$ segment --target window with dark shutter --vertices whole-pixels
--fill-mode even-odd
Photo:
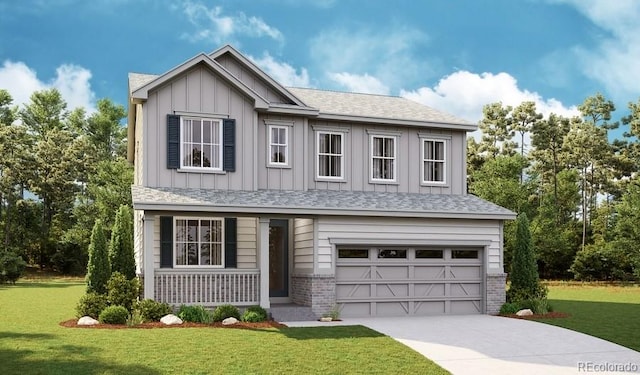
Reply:
[[[225,268],[237,268],[237,218],[225,218]]]
[[[175,169],[179,168],[180,162],[180,116],[176,115],[168,114],[167,117],[167,169]]]
[[[223,170],[225,171],[234,172],[235,170],[236,159],[235,152],[236,145],[235,144],[235,119],[223,119]]]
[[[160,268],[173,268],[173,217],[169,216],[161,216],[160,219]]]

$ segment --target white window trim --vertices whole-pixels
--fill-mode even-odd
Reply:
[[[346,156],[344,151],[345,147],[346,136],[345,132],[330,130],[316,130],[315,155],[315,164],[316,170],[315,174],[317,180],[336,181],[341,181],[345,180],[345,158]],[[320,154],[319,150],[320,136],[321,134],[340,135],[341,137],[340,164],[341,176],[320,176],[319,171],[320,167],[319,166]],[[329,155],[335,155],[334,153]]]
[[[195,269],[199,268],[208,269],[225,269],[225,255],[226,251],[225,246],[225,222],[224,218],[216,217],[205,217],[183,216],[173,216],[173,237],[172,241],[173,243],[172,247],[173,251],[173,267],[180,269]],[[177,253],[177,243],[176,239],[177,233],[177,220],[208,220],[212,221],[215,220],[221,222],[221,265],[179,265],[176,263]]]
[[[216,172],[223,172],[223,123],[221,119],[205,117],[187,116],[181,116],[180,119],[179,139],[180,137],[179,148],[180,166],[179,170],[184,171]],[[189,120],[210,121],[218,123],[218,129],[220,144],[218,155],[219,165],[218,167],[202,167],[184,166],[184,141],[183,137],[184,123],[185,120]]]
[[[289,167],[290,165],[289,159],[290,149],[290,137],[289,126],[277,125],[268,125],[267,136],[268,136],[267,149],[267,162],[268,166],[273,167]],[[275,145],[278,146],[285,146],[285,162],[273,162],[271,159],[271,147]],[[272,129],[285,129],[286,144],[276,144],[272,143]]]
[[[447,171],[449,166],[448,155],[448,140],[446,139],[434,137],[434,138],[421,137],[420,140],[421,143],[420,152],[421,184],[425,186],[444,186],[448,184],[448,176]],[[440,162],[440,160],[430,159],[425,159],[424,154],[425,142],[429,142],[437,142],[442,143],[444,148],[443,152],[444,158],[441,162],[443,163],[443,181],[429,181],[425,180],[424,166],[425,162],[430,161]]]
[[[369,174],[370,182],[377,183],[393,183],[397,182],[397,171],[398,167],[397,146],[398,142],[397,139],[398,137],[394,135],[376,134],[370,134],[369,151],[369,156],[370,172]],[[393,177],[390,179],[378,178],[374,178],[374,158],[380,158],[386,160],[393,159]],[[374,147],[373,142],[374,142],[374,138],[393,139],[393,146],[394,154],[392,158],[379,156],[375,157],[373,154]]]

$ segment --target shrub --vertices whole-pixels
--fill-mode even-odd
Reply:
[[[552,307],[546,298],[536,298],[532,299],[522,300],[519,304],[519,309],[531,309],[534,314],[545,314],[552,311]]]
[[[17,255],[12,252],[5,252],[0,258],[0,283],[4,283],[8,282],[13,283],[20,277],[21,277],[26,267],[26,263],[21,257]]]
[[[135,326],[141,324],[145,322],[141,314],[138,310],[134,310],[127,318],[126,323],[127,326]]]
[[[505,302],[501,307],[499,313],[501,315],[505,315],[514,314],[520,310],[520,307],[518,303],[509,302]]]
[[[227,318],[232,317],[238,319],[239,321],[241,317],[238,308],[232,305],[227,304],[225,305],[221,305],[216,308],[213,313],[213,322],[220,322]]]
[[[81,297],[76,307],[77,317],[89,316],[95,319],[98,319],[101,313],[107,306],[107,296],[95,293],[87,293]]]
[[[540,284],[536,260],[531,241],[531,236],[529,228],[529,222],[525,213],[521,213],[518,217],[516,223],[516,242],[513,255],[510,278],[511,282],[509,290],[507,292],[507,300],[510,302],[516,302],[521,299],[542,298],[546,297],[546,290]]]
[[[261,318],[263,320],[267,320],[268,316],[267,312],[265,309],[258,305],[253,305],[255,306],[250,306],[246,308],[245,313],[248,312],[254,312],[258,314]]]
[[[99,218],[95,223],[92,231],[91,240],[89,247],[89,256],[86,279],[87,285],[87,292],[95,292],[101,294],[105,294],[107,291],[107,283],[111,275],[111,271],[107,251],[107,241],[104,232],[101,220]]]
[[[188,322],[203,323],[207,324],[212,322],[212,314],[201,305],[181,305],[178,313],[178,317],[184,321]]]
[[[263,322],[265,319],[262,318],[259,313],[252,311],[245,311],[242,316],[242,321],[245,322],[257,323],[258,322]]]
[[[98,319],[101,323],[112,324],[125,324],[129,316],[129,311],[123,306],[117,305],[113,305],[105,308],[100,314]]]
[[[109,250],[109,258],[112,271],[116,271],[122,273],[127,279],[131,279],[135,278],[135,262],[133,246],[133,222],[131,209],[125,205],[121,205],[116,214],[114,225],[112,229],[112,233]]]
[[[108,301],[110,305],[119,305],[124,307],[131,313],[133,305],[138,297],[140,288],[139,281],[136,279],[129,280],[119,272],[114,272],[109,280],[107,284],[108,294]]]
[[[145,299],[138,302],[136,305],[135,311],[139,312],[144,322],[153,322],[158,321],[164,316],[173,312],[171,307],[168,304],[155,301],[151,299]]]
[[[241,320],[245,322],[261,322],[267,320],[267,313],[265,309],[259,306],[251,306],[246,309],[242,315]]]

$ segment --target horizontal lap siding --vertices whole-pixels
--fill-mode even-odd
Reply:
[[[257,243],[257,223],[255,218],[237,218],[237,229],[238,233],[237,238],[237,268],[242,269],[253,269],[257,268],[257,257],[256,253]],[[160,268],[160,218],[156,217],[154,224],[154,269]],[[180,213],[174,213],[174,216],[180,216]]]
[[[313,237],[314,233],[314,228],[313,219],[302,219],[298,218],[294,220],[294,261],[293,259],[294,269],[313,269],[313,255],[314,241]]]
[[[352,219],[348,218],[318,218],[318,265],[320,269],[330,270],[333,266],[332,261],[332,245],[329,238],[349,238],[370,240],[366,245],[375,244],[376,240],[391,241],[395,239],[406,242],[411,240],[422,241],[430,240],[437,241],[445,240],[449,241],[490,241],[486,258],[486,269],[488,273],[502,272],[501,265],[500,222],[491,220],[434,219],[399,219],[387,218],[383,219],[365,218]]]
[[[257,259],[256,255],[257,241],[257,219],[253,218],[237,218],[237,265],[239,269],[253,269],[257,268]]]

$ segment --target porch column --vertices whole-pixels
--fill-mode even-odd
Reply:
[[[143,227],[143,240],[144,244],[143,257],[144,290],[144,299],[154,299],[154,287],[155,283],[154,270],[154,226],[155,216],[147,213],[145,213],[143,218],[144,222]]]
[[[269,227],[270,219],[261,217],[259,219],[259,239],[258,237],[259,250],[260,286],[260,306],[266,309],[270,308],[269,291]]]

